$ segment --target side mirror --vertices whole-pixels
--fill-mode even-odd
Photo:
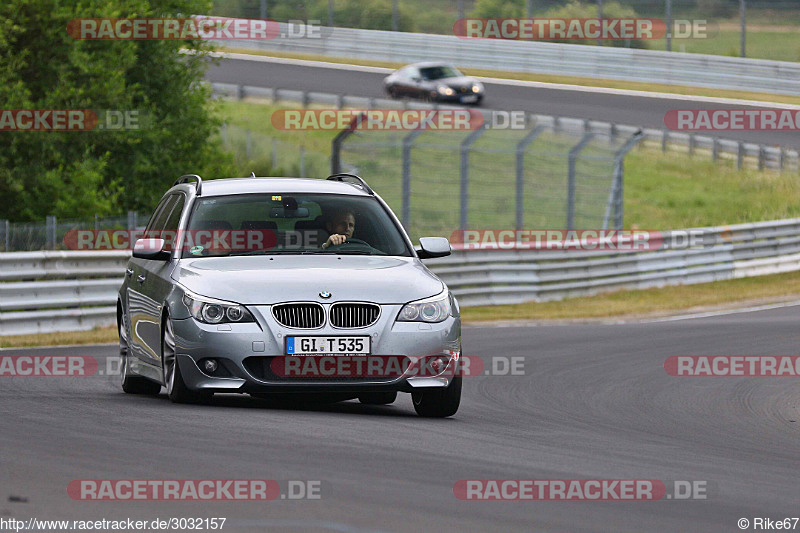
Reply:
[[[136,258],[154,260],[169,260],[170,256],[169,251],[165,250],[165,239],[147,238],[142,239],[138,239],[135,243],[132,255]]]
[[[420,247],[417,251],[418,257],[421,259],[428,259],[449,256],[451,253],[451,247],[448,239],[441,237],[423,237],[419,239]]]

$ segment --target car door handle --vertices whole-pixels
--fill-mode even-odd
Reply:
[[[146,279],[146,276],[142,275],[140,275],[137,277],[137,281],[140,283],[144,283]]]
[[[132,276],[134,271],[131,269],[126,269],[126,273],[127,277],[131,277]]]

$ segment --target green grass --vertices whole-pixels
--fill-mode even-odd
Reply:
[[[670,229],[752,222],[800,216],[800,179],[796,172],[778,173],[774,171],[736,170],[732,163],[715,163],[707,156],[697,155],[692,158],[685,155],[672,153],[664,154],[648,149],[637,149],[628,156],[625,165],[625,226],[646,229]]]
[[[800,61],[800,28],[794,27],[786,30],[774,31],[764,30],[746,33],[746,57],[753,58],[794,62]],[[736,30],[720,30],[718,34],[705,39],[676,39],[672,41],[672,51],[706,54],[740,57],[740,32]],[[666,50],[666,40],[649,42],[649,48],[656,50]]]

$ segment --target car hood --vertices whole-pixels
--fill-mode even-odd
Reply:
[[[181,260],[173,275],[173,279],[189,290],[199,295],[250,305],[265,305],[287,301],[307,301],[330,302],[346,300],[368,301],[383,304],[400,304],[438,294],[444,289],[443,283],[416,258],[368,256],[326,255],[273,255],[187,259]],[[331,292],[331,299],[321,299],[320,292]]]
[[[460,77],[447,78],[438,81],[452,88],[473,87],[471,86],[475,84],[478,82],[475,78],[464,76]]]

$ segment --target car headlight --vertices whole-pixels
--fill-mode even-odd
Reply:
[[[441,85],[437,87],[437,91],[441,94],[449,96],[454,94],[454,93],[453,89],[444,85]]]
[[[472,90],[474,93],[478,93],[483,91],[483,87],[481,84],[477,83],[472,86]]]
[[[193,318],[201,322],[209,324],[234,323],[255,322],[254,318],[247,309],[239,304],[184,294],[183,301]]]
[[[451,298],[448,290],[442,293],[433,297],[408,303],[402,307],[396,320],[403,322],[417,322],[434,323],[444,321],[451,313]]]

